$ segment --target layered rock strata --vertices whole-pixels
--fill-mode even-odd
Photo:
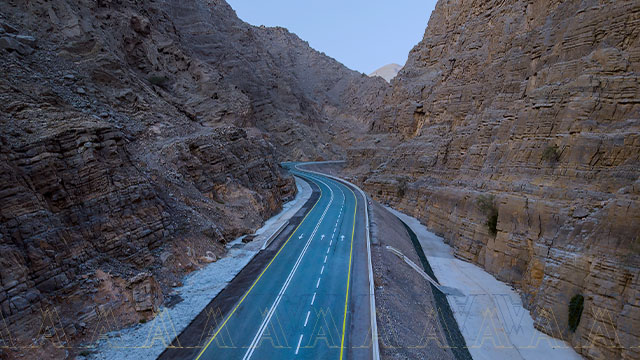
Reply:
[[[374,197],[420,219],[454,246],[457,256],[478,264],[501,280],[517,286],[540,329],[569,341],[579,352],[589,358],[640,359],[640,32],[640,4],[636,1],[485,1],[451,0],[438,2],[422,41],[411,52],[407,63],[394,81],[382,107],[373,119],[368,140],[350,150],[349,166],[360,183]],[[574,333],[568,326],[568,306],[571,298],[581,293],[585,299],[581,321]],[[491,213],[495,210],[497,215],[492,229]],[[482,198],[489,208],[480,205]]]
[[[79,353],[78,343],[91,345],[104,333],[140,321],[151,320],[160,305],[178,301],[171,287],[179,286],[183,275],[224,255],[224,243],[255,230],[295,195],[295,182],[276,165],[282,160],[336,157],[375,104],[377,93],[388,86],[382,81],[352,71],[315,50],[285,29],[253,27],[239,20],[224,0],[134,2],[117,0],[75,1],[5,1],[0,3],[0,137],[0,245],[4,255],[0,258],[0,357],[24,354],[38,358],[58,358]]]

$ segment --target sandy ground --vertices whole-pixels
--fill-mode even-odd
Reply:
[[[551,338],[534,328],[532,319],[528,310],[524,309],[519,294],[508,285],[497,280],[491,275],[477,266],[454,257],[452,248],[444,243],[443,239],[430,232],[416,219],[392,209],[387,208],[411,227],[416,234],[435,275],[441,284],[458,289],[464,295],[447,297],[471,354],[474,359],[521,359],[568,360],[581,358],[568,344],[560,340]]]
[[[283,210],[277,215],[266,221],[263,227],[256,231],[257,237],[251,242],[244,244],[239,238],[228,244],[228,252],[227,256],[185,277],[183,286],[177,289],[177,294],[182,300],[170,307],[162,307],[156,317],[149,322],[115,332],[108,333],[98,344],[97,348],[91,350],[89,358],[94,359],[116,360],[133,359],[137,360],[156,359],[162,352],[176,337],[207,305],[253,258],[260,250],[267,238],[284,222],[293,216],[305,203],[312,193],[311,187],[304,181],[296,178],[298,193],[295,199],[283,206]]]

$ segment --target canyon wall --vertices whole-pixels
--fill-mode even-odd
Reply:
[[[475,263],[521,291],[523,301],[541,330],[570,342],[584,356],[595,359],[611,358],[640,359],[640,4],[636,1],[514,1],[440,0],[432,14],[422,41],[411,52],[407,63],[395,79],[380,108],[371,119],[370,132],[365,141],[350,149],[348,164],[355,178],[372,196],[420,219],[454,247],[456,256]],[[584,311],[575,333],[568,327],[568,307],[571,297],[584,295]]]
[[[35,358],[59,358],[78,352],[78,343],[91,344],[106,331],[150,319],[162,303],[178,301],[172,294],[184,275],[225,254],[224,243],[252,232],[296,194],[293,179],[280,171],[279,160],[334,158],[344,152],[341,145],[349,141],[388,84],[355,72],[316,51],[286,29],[254,27],[240,21],[225,1],[174,1],[0,1],[0,137],[0,287],[0,359],[26,353]],[[117,322],[102,327],[106,315]]]

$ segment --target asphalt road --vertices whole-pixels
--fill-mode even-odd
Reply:
[[[294,164],[287,164],[291,172],[315,184],[320,190],[319,198],[297,227],[281,245],[271,260],[255,276],[252,284],[237,300],[235,304],[213,329],[196,358],[197,359],[371,359],[371,343],[368,275],[364,219],[365,201],[351,189],[341,183],[325,177],[302,172],[291,168]]]

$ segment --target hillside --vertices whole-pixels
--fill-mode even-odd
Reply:
[[[160,304],[170,300],[171,288],[180,285],[183,275],[225,254],[224,243],[252,232],[296,193],[292,178],[279,169],[280,160],[336,158],[344,153],[342,145],[351,141],[386,84],[351,70],[315,50],[286,29],[254,27],[240,21],[225,1],[157,1],[151,2],[59,0],[44,2],[0,2],[0,65],[4,70],[0,83],[0,201],[0,247],[3,251],[0,269],[0,304],[2,311],[2,340],[23,348],[42,345],[37,356],[59,358],[64,352],[59,342],[42,340],[44,328],[51,330],[70,345],[92,338],[100,313],[113,313],[124,326],[149,319]],[[41,312],[56,314],[43,329]],[[21,350],[0,350],[14,355]]]

